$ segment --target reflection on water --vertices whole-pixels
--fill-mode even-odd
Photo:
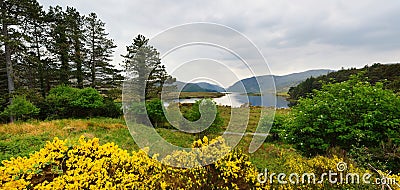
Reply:
[[[244,104],[249,104],[249,103],[254,106],[259,106],[272,107],[276,106],[278,108],[287,108],[289,103],[284,97],[277,96],[274,94],[263,94],[263,96],[248,96],[244,94],[236,93],[231,93],[219,98],[213,98],[214,101],[219,105],[224,105],[234,107],[239,107]],[[194,98],[190,99],[181,99],[180,102],[183,103],[193,103],[197,100],[200,100],[197,98]]]

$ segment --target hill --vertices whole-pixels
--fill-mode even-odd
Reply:
[[[276,92],[288,92],[289,88],[295,86],[299,84],[303,81],[310,77],[317,77],[334,71],[330,70],[320,69],[322,70],[313,70],[281,76],[268,75],[249,78],[239,81],[227,89],[230,92],[243,92],[241,85],[243,84],[245,88],[247,93],[260,93],[260,89],[266,89],[271,92],[273,91],[273,86],[270,81],[275,81]]]
[[[218,89],[218,86],[215,86],[211,84],[205,83],[185,83],[180,81],[176,81],[173,85],[176,85],[178,90],[178,91],[187,92],[220,92],[215,89]],[[219,88],[221,88],[220,86]]]
[[[206,82],[192,83],[187,83],[179,81],[177,81],[172,85],[176,85],[179,91],[180,90],[182,89],[182,92],[225,92],[225,89],[217,85],[211,84]]]
[[[225,92],[227,91],[223,88],[217,85],[212,84],[205,82],[199,82],[201,83],[196,83],[196,85],[197,85],[204,89],[211,90],[217,92]]]
[[[323,83],[331,82],[334,83],[342,82],[348,80],[351,75],[360,74],[362,71],[364,79],[372,84],[380,81],[384,81],[385,88],[392,90],[395,92],[400,92],[400,63],[394,64],[384,64],[376,63],[371,66],[365,66],[364,68],[356,69],[357,68],[343,69],[335,72],[331,72],[326,75],[324,75],[317,77],[311,77],[302,82],[296,86],[289,89],[290,100],[291,99],[295,101],[302,97],[305,97],[309,94],[315,89],[317,90],[321,89]]]

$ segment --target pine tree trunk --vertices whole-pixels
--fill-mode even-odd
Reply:
[[[8,40],[8,28],[7,24],[3,22],[2,25],[2,32],[3,36],[5,39],[4,48],[5,46],[5,53],[6,67],[8,83],[8,91],[11,96],[15,89],[13,75],[14,75],[13,70],[13,68],[11,58],[11,53]],[[14,120],[13,116],[10,116],[10,122],[13,122]],[[12,97],[10,97],[9,102],[11,105],[12,101]],[[2,5],[2,8],[4,8],[3,3],[3,1],[1,1]],[[4,15],[4,12],[3,13]]]
[[[91,45],[92,51],[92,55],[91,60],[92,58],[91,65],[91,76],[92,84],[92,88],[95,88],[96,86],[96,70],[95,53],[95,32],[93,27],[92,33],[92,37],[91,41],[92,39]]]
[[[39,43],[39,38],[40,37],[36,36],[36,48],[37,58],[39,62],[39,75],[40,91],[43,98],[47,97],[46,96],[46,91],[44,81],[44,64],[41,60],[41,57]],[[35,32],[37,35],[37,27],[39,26],[35,26]]]

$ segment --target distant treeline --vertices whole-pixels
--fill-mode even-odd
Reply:
[[[366,66],[360,69],[352,68],[348,69],[344,69],[334,72],[329,73],[325,75],[318,77],[311,77],[307,79],[295,87],[291,87],[288,92],[293,103],[294,103],[301,98],[305,97],[313,93],[313,90],[320,90],[323,84],[330,83],[338,83],[343,82],[349,80],[350,76],[357,74],[361,74],[364,79],[374,85],[377,82],[383,82],[386,89],[389,89],[395,92],[400,92],[400,64],[384,64],[376,63],[371,66]]]

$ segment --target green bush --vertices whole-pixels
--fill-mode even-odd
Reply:
[[[298,105],[293,108],[294,118],[290,125],[289,137],[291,142],[300,150],[309,155],[324,154],[329,148],[338,147],[349,152],[355,148],[365,147],[377,157],[375,161],[399,166],[400,161],[399,157],[400,133],[400,97],[395,94],[391,91],[383,89],[383,83],[377,83],[373,86],[367,82],[361,82],[358,76],[353,76],[349,81],[333,84],[328,84],[323,86],[321,91],[315,91],[313,96],[309,98],[300,99]],[[393,145],[394,150],[381,147],[389,144]]]
[[[113,100],[109,98],[105,98],[103,102],[103,106],[98,109],[95,110],[97,110],[95,114],[97,116],[105,117],[118,118],[122,116],[123,114],[122,107],[122,103],[120,102],[116,102]]]
[[[213,118],[215,113],[212,107],[215,107],[216,111],[215,119],[214,120],[210,126],[205,130],[201,133],[204,135],[210,134],[214,134],[220,132],[224,123],[224,122],[216,106],[216,103],[211,99],[201,99],[203,100],[198,100],[194,103],[189,111],[183,114],[184,117],[190,121],[195,122],[193,121],[198,121],[201,117],[205,118],[205,122],[209,122],[207,118]],[[202,104],[203,106],[201,107],[205,108],[201,114],[200,112],[200,108]],[[193,127],[197,127],[199,126],[195,126]]]
[[[49,94],[46,98],[46,102],[48,106],[48,114],[50,118],[58,118],[81,117],[88,117],[95,116],[96,109],[101,109],[104,105],[103,98],[97,90],[90,88],[79,89],[66,86],[58,86],[50,90]]]
[[[273,123],[270,130],[269,129],[269,134],[267,140],[270,141],[285,141],[285,140],[287,137],[287,132],[286,125],[289,115],[290,114],[275,113],[275,115]],[[271,117],[267,116],[263,118],[260,121],[259,125],[263,127],[267,127],[269,126],[270,118]]]
[[[98,91],[92,88],[85,88],[83,89],[76,89],[76,95],[75,99],[71,102],[71,105],[78,108],[95,109],[99,108],[103,106],[103,98]]]
[[[154,127],[163,127],[165,123],[167,120],[164,114],[163,108],[163,104],[161,100],[159,99],[153,99],[151,100],[146,102],[146,106],[147,114],[150,120]]]
[[[38,108],[29,101],[23,96],[15,96],[13,99],[12,103],[6,107],[4,111],[1,114],[1,115],[9,117],[13,116],[16,120],[26,120],[38,114],[39,114],[40,109]]]

